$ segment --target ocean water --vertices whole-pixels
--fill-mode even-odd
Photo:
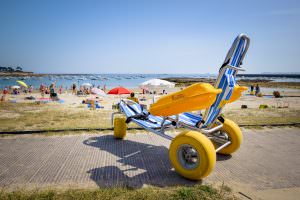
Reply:
[[[55,83],[56,87],[70,88],[73,83],[74,83],[78,86],[84,83],[89,83],[95,86],[99,86],[101,87],[106,86],[106,88],[111,88],[119,86],[130,88],[137,88],[139,84],[150,79],[157,78],[177,77],[200,78],[215,78],[218,76],[215,74],[78,74],[74,75],[58,74],[53,75],[49,75],[40,77],[0,77],[0,89],[2,89],[9,86],[18,85],[16,81],[20,80],[24,81],[27,85],[31,85],[35,88],[39,88],[40,84],[50,85],[51,83]],[[237,79],[271,79],[275,81],[281,82],[286,81],[296,82],[300,82],[300,79],[296,78],[270,77],[237,77]]]
[[[199,75],[193,75],[171,74],[86,74],[66,75],[62,74],[62,75],[57,74],[55,75],[50,75],[39,77],[0,77],[0,88],[8,87],[9,86],[18,85],[16,81],[21,80],[25,82],[28,86],[31,85],[35,88],[39,88],[40,84],[50,85],[51,83],[55,83],[56,87],[64,86],[62,88],[70,88],[74,82],[78,87],[84,83],[89,83],[95,86],[99,86],[101,87],[106,86],[106,88],[111,88],[119,86],[130,88],[137,88],[139,84],[150,79],[157,78],[176,77],[207,78],[215,78],[216,75],[203,74]]]

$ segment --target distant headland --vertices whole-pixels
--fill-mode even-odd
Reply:
[[[23,68],[19,66],[15,67],[12,67],[0,66],[0,77],[18,77],[35,76],[43,76],[46,74],[35,74],[32,72],[23,71]]]

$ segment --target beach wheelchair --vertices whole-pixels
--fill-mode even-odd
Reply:
[[[196,83],[180,91],[164,96],[150,106],[149,112],[139,104],[127,99],[122,99],[119,104],[119,111],[112,114],[112,123],[114,126],[114,137],[120,139],[125,138],[127,123],[134,123],[143,128],[151,132],[170,140],[169,156],[171,163],[177,172],[184,177],[193,180],[199,180],[209,175],[212,171],[216,162],[216,153],[228,155],[233,153],[239,149],[243,139],[242,133],[238,125],[234,122],[225,118],[221,115],[222,108],[227,104],[237,100],[247,88],[238,85],[235,78],[238,71],[242,71],[241,65],[249,46],[250,40],[246,35],[240,34],[234,41],[219,71],[219,74],[214,87],[208,83]],[[165,134],[166,131],[174,128],[182,128],[187,129],[175,137]],[[190,112],[192,111],[198,111],[206,109],[204,116]]]

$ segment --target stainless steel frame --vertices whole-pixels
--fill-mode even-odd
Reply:
[[[216,149],[216,152],[220,151],[223,148],[227,146],[232,143],[229,141],[222,141],[222,139],[218,138],[217,137],[213,135],[213,133],[220,130],[223,126],[223,124],[219,124],[219,125],[210,129],[204,128],[198,128],[179,122],[178,123],[178,117],[176,118],[177,120],[175,120],[172,118],[168,117],[164,117],[162,123],[162,125],[160,129],[153,129],[142,125],[135,122],[136,121],[130,121],[145,129],[164,138],[169,140],[173,140],[175,138],[171,136],[166,134],[165,132],[171,129],[182,128],[186,128],[194,130],[200,132],[208,137],[210,140],[215,141],[218,143],[223,142],[221,146]],[[112,113],[111,119],[111,123],[113,127],[114,125],[114,118],[116,114],[123,114],[125,115],[119,107],[119,111]],[[176,122],[176,125],[168,124],[164,123],[167,121],[172,121]]]

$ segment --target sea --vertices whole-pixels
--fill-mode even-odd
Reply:
[[[101,88],[104,86],[107,88],[111,88],[115,87],[120,86],[128,88],[137,88],[141,83],[150,79],[159,78],[157,79],[174,77],[181,78],[216,78],[218,74],[51,74],[47,75],[38,77],[34,76],[22,77],[0,77],[0,89],[11,86],[18,85],[16,81],[21,80],[27,84],[28,86],[31,85],[35,88],[39,88],[40,84],[50,85],[51,83],[55,83],[56,87],[70,88],[73,83],[79,86],[85,83],[89,83],[96,87],[100,86]],[[237,80],[242,79],[259,79],[272,80],[276,82],[300,82],[300,75],[284,74],[244,74],[240,74],[237,78]]]

